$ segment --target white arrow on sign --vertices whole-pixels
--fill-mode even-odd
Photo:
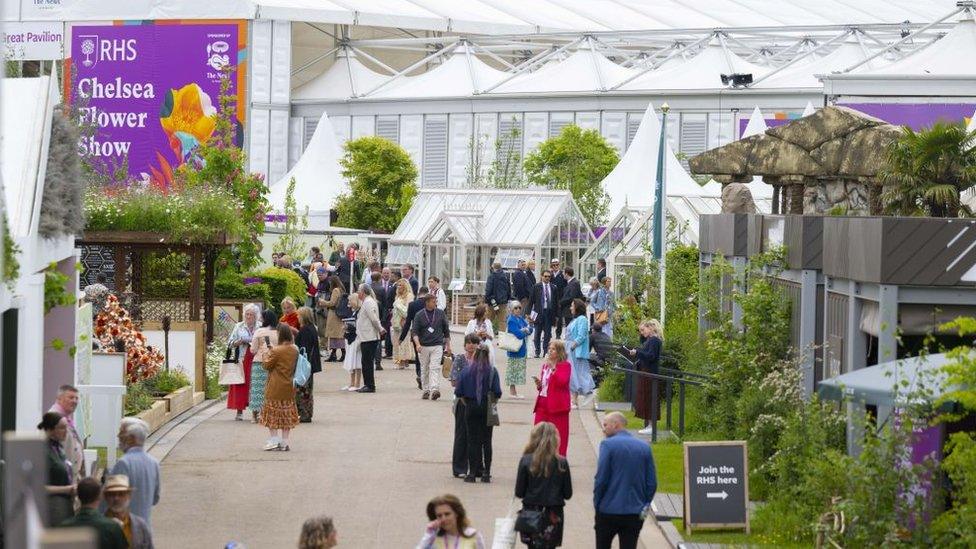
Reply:
[[[728,496],[727,492],[723,490],[723,491],[718,493],[712,492],[708,492],[706,493],[706,497],[712,499],[720,499],[725,500]]]

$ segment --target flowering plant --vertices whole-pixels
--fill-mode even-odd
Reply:
[[[126,360],[126,378],[128,383],[134,383],[144,380],[153,376],[158,372],[164,361],[164,357],[158,349],[148,345],[144,335],[136,329],[134,324],[126,309],[122,307],[115,295],[109,294],[104,308],[98,314],[95,320],[94,332],[96,340],[104,351],[115,351],[117,342],[125,344]]]

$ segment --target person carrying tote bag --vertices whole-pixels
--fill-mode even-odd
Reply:
[[[560,442],[558,430],[551,422],[540,422],[533,427],[529,441],[519,462],[514,496],[522,499],[523,507],[516,517],[515,528],[520,534],[521,541],[532,549],[547,549],[561,546],[563,533],[565,501],[572,497],[572,483],[568,462],[558,454]]]

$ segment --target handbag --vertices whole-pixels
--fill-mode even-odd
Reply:
[[[490,427],[495,427],[500,425],[500,417],[498,411],[498,400],[489,388],[487,403],[488,401],[487,410],[487,414],[486,425]]]
[[[514,527],[515,531],[529,535],[539,534],[545,529],[548,518],[544,509],[532,509],[523,507],[517,514]]]
[[[301,348],[296,360],[296,364],[293,379],[293,383],[295,387],[304,386],[308,383],[311,374],[311,365],[306,355],[305,349]]]
[[[605,310],[595,312],[594,317],[594,322],[599,322],[603,324],[607,324],[609,320],[609,313]]]
[[[511,333],[507,332],[501,332],[498,337],[498,341],[499,347],[506,351],[513,352],[519,352],[521,349],[524,341]]]
[[[513,497],[510,503],[508,513],[503,517],[495,519],[495,527],[491,549],[515,549],[517,538],[515,528],[515,498]]]
[[[225,357],[221,365],[218,380],[218,385],[235,385],[245,383],[244,371],[242,366],[239,362],[239,355],[240,351],[239,347],[233,347],[234,355],[232,359],[232,348],[228,347],[226,351]]]
[[[442,358],[441,370],[441,374],[443,379],[449,379],[453,365],[453,355],[446,354],[445,352]]]

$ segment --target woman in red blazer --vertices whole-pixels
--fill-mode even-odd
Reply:
[[[571,366],[567,359],[567,352],[562,340],[553,340],[550,344],[542,369],[540,377],[533,377],[539,392],[534,409],[535,415],[534,423],[551,422],[556,426],[559,434],[559,454],[565,458],[567,452],[569,433],[569,416],[571,408],[571,398],[569,386],[571,374]]]

